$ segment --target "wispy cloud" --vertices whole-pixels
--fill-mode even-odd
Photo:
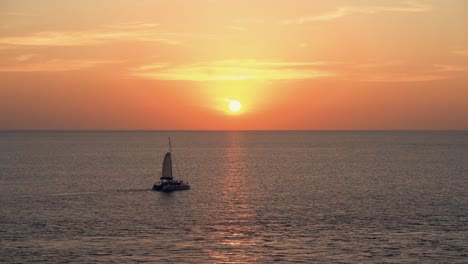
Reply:
[[[160,63],[140,66],[131,70],[132,75],[151,79],[164,80],[201,81],[238,80],[250,80],[254,79],[267,80],[309,79],[314,79],[322,77],[333,76],[332,72],[322,70],[318,67],[327,63],[323,62],[293,62],[271,61],[243,60],[227,60],[223,61],[219,61],[182,65],[173,65],[164,63]]]
[[[233,22],[236,24],[240,24],[244,25],[249,24],[263,24],[266,22],[262,19],[248,18],[240,18],[242,19],[237,19]]]
[[[372,60],[365,62],[350,63],[323,61],[300,62],[295,61],[243,60],[224,60],[208,62],[178,65],[164,62],[144,65],[130,69],[130,74],[139,77],[158,80],[205,81],[238,80],[307,80],[328,77],[338,80],[346,80],[366,82],[422,82],[458,78],[461,73],[468,71],[468,66],[462,65],[432,64],[416,64],[400,60],[394,60],[384,61]]]
[[[436,64],[414,64],[399,60],[377,62],[379,61],[372,61],[368,63],[360,63],[353,65],[348,65],[337,71],[337,72],[346,79],[367,82],[421,82],[441,80],[451,79],[461,77],[460,73],[468,72],[468,65]]]
[[[26,13],[16,12],[0,12],[0,17],[20,17],[31,16],[27,14]]]
[[[405,61],[401,60],[394,60],[384,61],[370,60],[362,63],[358,63],[353,66],[353,68],[358,69],[364,69],[377,68],[381,68],[398,67],[399,68],[406,63]]]
[[[16,61],[22,62],[27,61],[40,56],[41,55],[35,54],[23,54],[21,55],[20,55],[16,57]]]
[[[126,29],[153,29],[160,26],[156,23],[134,22],[130,22],[128,23],[123,23],[114,25],[110,25],[106,26],[109,28]]]
[[[20,63],[5,65],[0,65],[0,72],[59,72],[79,70],[89,68],[95,67],[100,65],[111,64],[119,63],[121,61],[109,60],[70,60],[56,59],[37,61],[30,61],[31,58],[26,57],[20,57]]]
[[[80,31],[68,32],[52,31],[38,32],[30,35],[9,37],[0,37],[0,45],[27,46],[72,46],[95,45],[115,41],[131,41],[152,42],[163,43],[169,45],[182,45],[182,41],[176,38],[176,34],[155,31],[151,29],[157,26],[157,24],[124,24],[113,26],[114,27],[93,31]]]
[[[347,16],[355,14],[373,14],[385,12],[426,12],[431,10],[432,6],[415,3],[410,3],[400,6],[345,6],[339,7],[332,11],[327,12],[315,15],[301,17],[282,21],[282,24],[290,25],[291,24],[303,24],[312,22],[323,21],[328,21],[338,19]]]
[[[454,54],[464,56],[468,56],[468,50],[455,50],[451,52]]]
[[[247,29],[246,27],[240,26],[230,26],[229,28],[236,31],[246,31]]]
[[[448,77],[443,75],[437,74],[429,74],[431,73],[423,74],[412,74],[398,73],[393,74],[377,74],[365,76],[361,76],[358,80],[365,82],[386,82],[390,83],[403,82],[420,82],[433,81],[447,79]]]
[[[246,31],[248,30],[257,28],[259,25],[263,25],[265,22],[265,21],[261,19],[246,18],[242,18],[240,19],[236,19],[232,21],[232,25],[227,27],[229,28],[229,29],[237,31]]]
[[[468,71],[468,66],[466,65],[457,65],[439,64],[433,64],[434,69],[435,67],[434,72],[464,72]]]

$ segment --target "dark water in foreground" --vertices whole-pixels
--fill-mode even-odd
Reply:
[[[5,263],[42,261],[86,263],[95,262],[165,262],[196,263],[340,262],[457,263],[468,262],[468,132],[0,132],[0,260]],[[175,159],[183,178],[191,184],[193,190],[168,194],[151,191],[151,186],[158,175],[167,146],[167,135],[172,136]]]

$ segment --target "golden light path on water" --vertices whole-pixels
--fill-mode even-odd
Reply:
[[[246,149],[240,145],[240,135],[237,133],[228,133],[230,145],[225,151],[226,165],[226,173],[222,177],[222,184],[224,187],[220,199],[225,206],[225,210],[219,213],[223,214],[213,228],[217,231],[212,233],[209,240],[215,241],[216,245],[210,249],[209,253],[212,258],[223,263],[255,263],[259,261],[259,255],[252,251],[253,246],[261,244],[261,240],[255,237],[255,223],[256,213],[249,205],[252,198],[248,195],[251,193],[247,190],[249,182],[249,173]]]

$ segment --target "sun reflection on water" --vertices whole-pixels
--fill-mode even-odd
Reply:
[[[253,245],[257,245],[260,241],[255,236],[254,230],[256,229],[256,214],[249,205],[250,194],[248,191],[249,178],[248,161],[246,149],[241,146],[242,135],[237,132],[229,132],[227,136],[229,140],[230,144],[225,153],[226,164],[225,173],[222,177],[221,181],[222,190],[220,194],[221,203],[224,207],[220,212],[211,234],[210,240],[215,242],[209,253],[211,257],[217,261],[232,263],[251,263],[260,261],[257,254],[251,250]]]

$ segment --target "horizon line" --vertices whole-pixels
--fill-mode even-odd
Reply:
[[[0,129],[0,133],[7,132],[468,132],[468,129]]]

